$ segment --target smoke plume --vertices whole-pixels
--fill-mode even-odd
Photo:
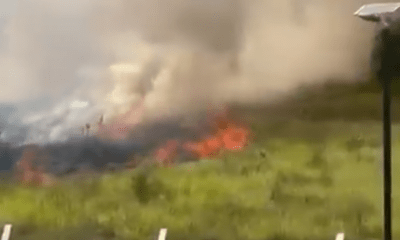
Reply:
[[[47,97],[54,105],[37,111],[24,110],[21,121],[31,130],[28,139],[32,142],[49,142],[67,138],[74,133],[78,133],[83,124],[96,121],[103,113],[106,124],[127,111],[145,96],[146,109],[141,119],[148,120],[177,115],[192,115],[207,108],[217,108],[230,101],[253,102],[257,104],[272,100],[277,93],[288,91],[302,83],[320,81],[332,78],[354,80],[367,73],[373,26],[354,17],[352,13],[362,5],[372,1],[350,0],[257,0],[253,1],[239,0],[146,0],[79,0],[61,1],[39,0],[20,0],[16,14],[7,20],[4,32],[8,45],[0,56],[0,79],[2,87],[0,102],[17,104]]]

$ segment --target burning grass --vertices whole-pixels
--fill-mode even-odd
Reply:
[[[155,153],[155,158],[158,163],[165,166],[172,166],[177,156],[180,149],[192,155],[194,159],[214,158],[227,151],[234,151],[239,152],[245,150],[251,140],[251,132],[249,128],[240,125],[236,122],[229,119],[226,112],[215,115],[209,119],[211,129],[210,133],[206,135],[198,141],[186,141],[182,142],[174,139],[169,140],[163,145],[158,148]]]
[[[34,145],[24,146],[22,154],[15,167],[17,180],[24,186],[51,186],[56,184],[56,179],[49,174],[52,171],[50,167],[55,163],[64,161],[71,165],[65,172],[81,172],[81,175],[93,168],[99,168],[96,170],[131,168],[139,163],[137,149],[141,150],[146,155],[153,154],[152,162],[165,167],[172,167],[183,160],[190,160],[194,161],[205,158],[217,158],[227,152],[237,152],[244,151],[250,142],[251,133],[250,129],[230,119],[226,110],[217,114],[210,114],[205,124],[206,126],[199,133],[195,133],[189,140],[183,136],[184,128],[177,126],[176,131],[177,139],[172,138],[168,140],[169,135],[167,131],[164,137],[157,139],[157,136],[149,136],[150,142],[144,143],[143,139],[135,139],[139,134],[133,137],[136,142],[136,148],[134,151],[135,143],[127,139],[129,134],[125,133],[119,136],[120,131],[114,127],[119,126],[118,122],[124,122],[125,130],[127,131],[134,128],[139,129],[144,126],[136,126],[138,119],[131,111],[112,124],[106,125],[99,124],[99,131],[96,138],[92,138],[80,139],[81,143],[74,143],[75,148],[67,144],[60,144],[57,148],[63,148],[76,153],[71,159],[65,159],[66,154],[54,148],[54,146],[38,146]],[[101,139],[105,133],[109,133],[109,137],[120,142],[112,145],[113,141]],[[169,128],[169,126],[156,125],[155,129],[159,134],[164,130]],[[117,161],[117,152],[121,152],[121,148],[124,148],[125,156],[120,156]],[[92,166],[85,170],[81,165],[88,164]],[[143,135],[151,135],[150,131],[145,129]],[[126,120],[130,115],[130,121]],[[138,108],[133,107],[132,111]],[[139,108],[143,105],[139,104]],[[129,152],[129,156],[125,153]]]
[[[76,182],[61,182],[53,188],[17,187],[2,191],[0,198],[1,220],[15,223],[24,223],[42,229],[66,229],[89,224],[100,226],[114,233],[121,239],[149,239],[154,237],[160,228],[168,227],[168,239],[266,239],[279,236],[283,239],[299,239],[306,238],[331,239],[338,231],[345,231],[348,236],[369,237],[379,238],[381,231],[381,201],[379,161],[379,146],[366,144],[359,147],[360,155],[346,149],[348,140],[361,131],[367,140],[379,137],[380,128],[378,125],[364,124],[351,125],[335,123],[315,123],[289,122],[273,138],[265,139],[261,130],[259,136],[251,146],[240,152],[227,152],[193,162],[183,163],[171,168],[161,167],[156,164],[142,165],[134,170],[105,174],[99,178],[94,178]],[[318,136],[318,141],[306,141],[306,135],[313,134],[304,129],[328,129],[326,134]],[[394,226],[395,236],[400,236],[400,229],[397,224],[400,220],[400,211],[394,203]],[[398,199],[400,178],[394,176],[394,200]],[[397,140],[394,144],[394,160],[397,159],[400,146]],[[173,150],[178,144],[172,140],[165,145]],[[400,127],[394,127],[395,137],[400,131]],[[400,167],[398,162],[394,161],[394,171]],[[19,239],[28,239],[25,235]],[[268,134],[268,127],[263,134]],[[288,134],[293,131],[291,139]]]

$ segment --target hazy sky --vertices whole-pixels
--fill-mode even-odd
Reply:
[[[19,0],[1,0],[0,3],[0,18],[7,17],[14,14],[15,13],[18,1]]]
[[[0,132],[4,132],[6,128],[8,132],[7,140],[11,142],[19,142],[24,140],[24,136],[21,136],[25,129],[20,125],[18,116],[16,116],[17,112],[17,105],[0,102]],[[4,31],[7,21],[16,13],[18,2],[18,0],[0,0],[0,55],[6,51],[8,43],[7,39],[4,33]],[[32,108],[36,104],[27,104],[21,103],[18,107]]]
[[[4,31],[6,24],[7,20],[14,15],[17,9],[18,1],[19,0],[0,0],[0,54],[3,54],[6,50],[8,43],[7,39],[4,33]],[[1,101],[0,104],[2,103]]]
[[[7,45],[7,40],[4,35],[4,29],[7,19],[15,13],[17,6],[18,1],[16,0],[0,0],[0,54],[4,52]]]

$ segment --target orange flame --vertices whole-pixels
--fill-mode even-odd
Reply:
[[[161,165],[166,166],[172,166],[174,158],[177,156],[178,152],[178,148],[179,144],[177,140],[168,140],[165,145],[162,146],[158,148],[158,149],[155,153],[155,158],[157,162]]]
[[[17,172],[17,176],[19,180],[23,185],[28,186],[50,186],[55,183],[54,179],[49,175],[45,173],[43,163],[38,161],[42,160],[43,156],[40,156],[38,147],[30,145],[25,148],[21,157],[17,163],[16,168]],[[33,166],[36,161],[39,166]]]
[[[194,142],[190,141],[183,144],[183,149],[193,154],[198,158],[205,158],[214,157],[221,153],[222,150],[235,151],[242,151],[248,144],[250,140],[250,131],[248,128],[235,123],[228,118],[228,112],[225,108],[225,110],[213,118],[210,125],[214,128],[214,133],[199,141]],[[170,165],[176,155],[178,145],[175,141],[173,147],[166,147],[168,144],[159,148],[156,153],[156,161],[163,163]]]

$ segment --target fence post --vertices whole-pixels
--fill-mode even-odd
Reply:
[[[344,240],[345,235],[343,234],[345,233],[338,233],[336,236],[335,240]]]
[[[160,228],[159,237],[158,235],[158,240],[165,240],[167,232],[167,229],[166,228],[162,228],[161,230]]]
[[[3,232],[1,238],[1,240],[9,240],[10,235],[12,226],[11,224],[6,224],[4,227]]]

